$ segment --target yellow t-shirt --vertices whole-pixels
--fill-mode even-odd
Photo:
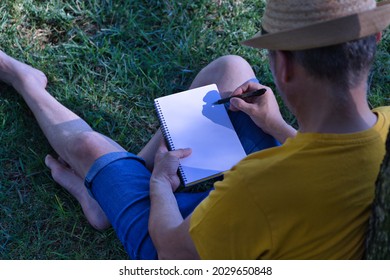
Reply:
[[[190,233],[201,259],[358,259],[363,257],[365,236],[370,209],[374,194],[375,181],[385,153],[385,144],[390,122],[390,107],[383,107],[374,110],[378,117],[376,125],[372,128],[362,132],[350,134],[330,134],[298,133],[296,137],[288,140],[282,146],[261,151],[248,156],[225,174],[224,180],[216,183],[215,188],[210,194],[195,210],[191,218]]]

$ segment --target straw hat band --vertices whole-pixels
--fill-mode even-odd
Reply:
[[[333,19],[374,9],[376,6],[376,0],[362,0],[358,1],[354,0],[327,0],[329,1],[319,0],[306,1],[300,0],[287,1],[283,0],[276,0],[274,1],[269,1],[265,14],[262,21],[262,25],[268,32],[273,33],[305,26]]]

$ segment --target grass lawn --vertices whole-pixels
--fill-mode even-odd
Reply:
[[[61,102],[81,116],[96,130],[114,139],[130,151],[137,152],[149,139],[158,126],[152,99],[186,89],[198,71],[213,59],[225,54],[238,54],[249,60],[264,84],[272,85],[272,79],[268,68],[265,52],[241,46],[240,41],[253,35],[258,29],[265,1],[247,0],[180,1],[174,0],[149,1],[131,0],[2,0],[0,4],[0,48],[9,54],[45,72],[49,80],[48,90]],[[43,160],[46,154],[53,152],[24,102],[11,88],[0,84],[0,259],[125,259],[127,256],[112,230],[100,232],[93,230],[85,220],[76,201],[52,180]],[[389,54],[390,38],[386,31],[371,75],[369,98],[372,107],[388,105],[390,95]],[[294,123],[293,117],[282,107],[285,118]]]

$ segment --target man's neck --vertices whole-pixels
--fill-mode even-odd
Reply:
[[[305,84],[305,89],[296,101],[297,110],[298,114],[296,116],[298,120],[300,132],[327,133],[353,133],[369,129],[375,124],[377,119],[375,114],[370,111],[366,97],[366,87],[365,83],[349,91],[337,90],[326,85],[321,85],[313,83]]]

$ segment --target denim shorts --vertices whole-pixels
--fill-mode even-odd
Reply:
[[[157,259],[157,253],[148,232],[148,224],[150,207],[149,190],[149,183],[151,175],[150,171],[146,168],[143,160],[132,153],[124,152],[118,152],[105,155],[96,160],[86,176],[85,182],[86,186],[105,212],[115,231],[118,237],[124,246],[126,251],[131,259]],[[264,149],[280,145],[273,137],[265,133],[259,128],[254,123],[244,112],[229,112],[229,115],[246,152],[248,154]],[[201,192],[176,192],[175,195],[182,217],[186,218],[208,194],[210,190]]]
[[[148,223],[150,207],[149,192],[149,183],[151,175],[150,171],[146,168],[142,159],[133,154],[125,152],[116,152],[107,154],[97,159],[86,176],[85,183],[106,214],[114,229],[118,237],[124,246],[126,251],[131,259],[157,259],[157,254],[148,232]],[[183,218],[187,217],[193,210],[207,195],[208,191],[203,192],[179,192],[175,193],[179,208]]]

